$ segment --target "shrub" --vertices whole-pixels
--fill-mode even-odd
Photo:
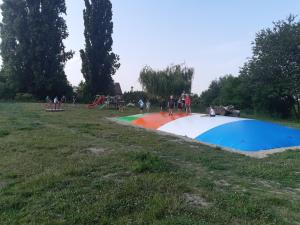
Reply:
[[[35,101],[35,99],[33,95],[28,93],[17,93],[15,97],[15,100],[21,102],[30,102]]]
[[[141,99],[145,100],[144,101],[148,100],[150,101],[152,105],[158,104],[158,99],[157,97],[142,91],[136,91],[132,92],[125,92],[123,96],[124,101],[127,103],[131,102],[132,103],[136,103]]]

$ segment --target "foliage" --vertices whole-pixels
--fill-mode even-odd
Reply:
[[[221,105],[231,104],[244,109],[253,109],[256,111],[267,112],[270,114],[287,117],[293,112],[296,116],[300,118],[300,28],[300,22],[296,21],[296,17],[291,15],[286,21],[275,22],[273,28],[264,29],[257,33],[253,48],[253,55],[249,60],[242,68],[238,77],[226,76],[212,82],[208,89],[201,94],[201,102],[206,105],[222,104]]]
[[[80,51],[82,62],[82,71],[85,81],[85,90],[84,94],[90,97],[100,94],[113,94],[114,88],[114,82],[112,76],[120,66],[119,62],[119,56],[112,52],[112,46],[113,42],[112,35],[113,31],[112,12],[112,5],[110,0],[85,0],[85,7],[83,14],[85,28],[84,32],[85,40],[85,49]]]
[[[144,102],[145,101],[149,100],[150,101],[152,105],[158,103],[158,101],[157,97],[154,96],[145,92],[141,91],[136,91],[132,92],[125,92],[123,96],[124,101],[128,103],[130,102],[133,103],[137,103],[141,98]]]
[[[242,96],[241,83],[241,82],[239,77],[235,77],[232,75],[227,75],[225,76],[213,81],[210,85],[209,88],[200,95],[200,100],[201,104],[205,105],[206,107],[212,105],[233,105],[239,108],[243,108],[244,104]]]
[[[256,35],[255,43],[253,49],[253,56],[244,67],[242,72],[247,78],[248,85],[253,91],[252,99],[255,108],[261,108],[273,113],[277,113],[283,116],[288,116],[293,108],[293,111],[300,117],[300,53],[300,22],[296,20],[296,16],[291,16],[285,21],[279,21],[275,23],[273,28],[269,28],[261,31]]]
[[[91,94],[86,94],[86,87],[84,82],[82,80],[77,87],[75,87],[74,93],[76,97],[77,101],[77,102],[82,103],[90,103],[91,99],[93,99],[93,96],[89,95]]]
[[[29,0],[4,0],[1,6],[3,19],[1,25],[1,54],[3,61],[2,72],[8,77],[7,81],[15,93],[29,93],[38,98],[43,99],[47,95],[51,96],[56,95],[64,95],[71,94],[72,90],[67,80],[64,70],[65,63],[73,57],[73,52],[66,52],[63,42],[68,36],[67,27],[63,16],[66,12],[65,0],[39,0],[35,1]]]
[[[147,66],[143,68],[140,74],[139,80],[145,91],[153,95],[158,96],[165,98],[173,94],[174,95],[180,96],[183,91],[190,93],[191,91],[192,82],[194,73],[194,69],[186,66],[178,65],[174,65],[166,68],[167,69],[155,71],[151,67]]]
[[[0,71],[0,99],[13,99],[15,95],[15,93],[10,82],[9,83],[7,76],[2,72],[4,71]]]
[[[34,102],[35,100],[34,96],[32,94],[26,93],[16,93],[15,99],[16,101],[25,102]]]

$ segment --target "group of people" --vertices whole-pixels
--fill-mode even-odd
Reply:
[[[138,102],[139,108],[140,108],[140,112],[141,114],[144,113],[144,109],[146,105],[146,111],[149,112],[150,110],[151,104],[149,100],[145,101],[147,102],[145,104],[144,102],[141,98]]]
[[[48,95],[46,98],[46,108],[51,109],[58,110],[56,109],[61,109],[62,105],[66,102],[66,97],[64,96],[63,95],[59,101],[59,98],[57,96],[52,100]]]
[[[175,108],[177,107],[178,112],[182,112],[184,111],[188,114],[192,113],[191,110],[191,99],[189,95],[184,93],[176,100],[173,95],[171,95],[167,103],[167,107],[169,112],[169,115],[172,116]],[[160,104],[160,108],[162,112],[164,108],[164,101],[161,101]]]
[[[191,110],[191,99],[189,95],[184,93],[177,99],[175,99],[173,95],[170,96],[167,102],[167,104],[165,104],[165,102],[162,98],[160,101],[160,110],[163,111],[164,111],[165,106],[167,106],[168,110],[170,116],[172,116],[174,112],[174,109],[177,108],[178,112],[182,112],[184,111],[188,114],[192,113]],[[138,102],[139,107],[140,109],[140,113],[142,113],[144,112],[144,108],[146,108],[146,111],[149,112],[151,104],[149,100],[147,100],[145,104],[141,98]]]

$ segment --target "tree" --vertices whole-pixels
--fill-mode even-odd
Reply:
[[[4,0],[1,6],[3,18],[1,25],[1,53],[3,60],[3,65],[2,70],[7,76],[15,91],[16,92],[24,92],[32,94],[39,98],[43,98],[47,95],[62,95],[72,91],[64,72],[65,63],[74,55],[72,51],[67,52],[62,41],[68,37],[67,27],[63,16],[66,12],[65,0]]]
[[[11,85],[16,92],[29,92],[30,86],[33,79],[32,74],[26,74],[29,67],[29,44],[30,40],[26,28],[28,28],[28,18],[26,10],[26,2],[22,0],[4,0],[1,6],[2,14],[3,17],[1,25],[1,33],[0,33],[2,42],[0,48],[1,48],[2,64],[2,77],[6,77],[5,78],[6,85]]]
[[[85,28],[84,32],[85,40],[85,50],[81,50],[80,53],[82,61],[82,72],[85,79],[85,93],[91,96],[98,94],[111,94],[114,90],[113,86],[114,82],[112,77],[120,66],[119,61],[119,56],[112,52],[113,39],[112,38],[113,29],[112,14],[112,5],[110,0],[85,0],[85,8],[83,12],[84,22]]]
[[[243,74],[247,77],[247,81],[253,93],[252,99],[254,107],[284,116],[288,116],[292,110],[300,118],[300,53],[300,22],[296,21],[296,17],[291,15],[287,20],[275,22],[273,28],[265,29],[257,33],[253,48],[253,56],[243,68]]]
[[[232,75],[226,75],[224,76],[219,78],[219,79],[212,81],[208,89],[202,93],[200,97],[200,101],[203,106],[207,107],[210,105],[233,105],[239,108],[243,107],[244,105],[244,101],[242,92],[241,87],[241,81],[240,77],[235,77]]]
[[[65,0],[27,0],[29,12],[29,26],[31,29],[31,38],[32,60],[33,64],[31,67],[34,77],[33,81],[34,90],[34,94],[40,97],[48,95],[61,95],[72,92],[72,88],[68,82],[64,70],[65,63],[72,58],[74,53],[71,51],[66,51],[63,41],[68,37],[67,27],[63,15],[66,14],[66,7]]]
[[[264,29],[257,33],[256,38],[253,44],[253,56],[243,66],[237,78],[229,76],[224,77],[212,82],[208,90],[202,93],[201,98],[201,102],[206,105],[211,104],[233,104],[244,109],[254,109],[255,111],[287,117],[293,112],[300,119],[300,25],[300,21],[296,21],[296,17],[291,15],[286,20],[275,22],[273,28]]]
[[[171,94],[179,96],[184,91],[190,93],[191,91],[193,77],[194,73],[194,69],[186,66],[178,65],[174,65],[166,68],[167,69],[155,71],[151,67],[147,66],[143,68],[140,74],[139,80],[144,89],[150,94],[166,98]]]

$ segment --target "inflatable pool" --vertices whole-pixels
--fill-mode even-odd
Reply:
[[[149,114],[141,114],[130,116],[117,118],[117,120],[144,128],[156,130],[190,138],[206,144],[217,146],[235,151],[244,152],[256,152],[276,149],[293,148],[300,147],[300,130],[295,129],[273,123],[249,119],[219,116],[212,117],[202,114],[193,114],[187,115],[183,113],[171,116],[167,113],[153,113]]]

